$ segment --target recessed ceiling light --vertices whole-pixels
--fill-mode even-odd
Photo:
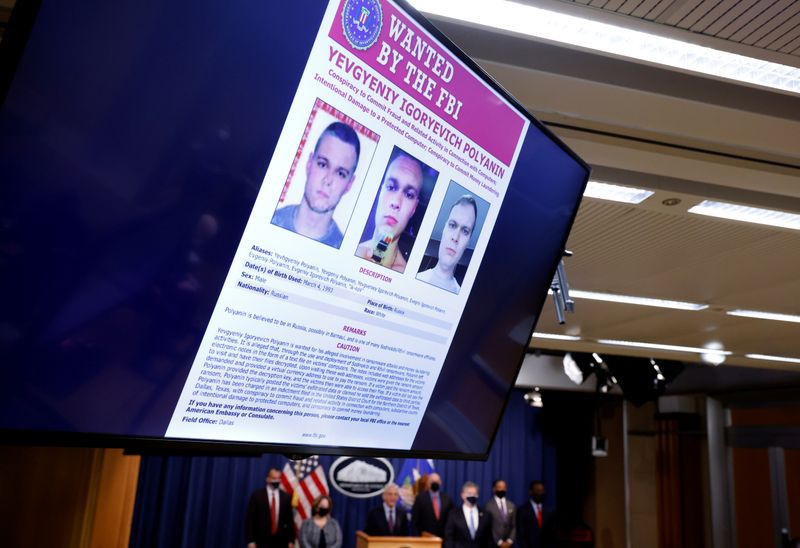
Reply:
[[[548,339],[559,340],[572,341],[576,341],[581,340],[581,337],[561,334],[544,333],[534,332],[532,338]]]
[[[726,359],[726,354],[718,352],[724,348],[720,342],[715,341],[704,345],[707,351],[701,354],[701,360],[714,366],[720,366]]]
[[[800,316],[796,315],[783,314],[749,310],[737,309],[735,310],[726,311],[726,314],[734,316],[746,317],[769,320],[800,323]]]
[[[800,93],[800,68],[766,61],[626,28],[505,0],[410,0],[419,11],[493,28],[642,61],[795,93]]]
[[[654,343],[620,340],[602,339],[598,339],[597,343],[605,344],[641,348],[650,349],[703,354],[705,353],[712,354],[730,355],[732,352],[719,349],[713,349]]]
[[[707,304],[696,303],[668,300],[643,297],[620,295],[579,290],[570,290],[569,295],[576,298],[630,304],[675,309],[697,311],[709,308]]]
[[[768,355],[758,354],[745,354],[745,357],[753,359],[761,360],[782,362],[789,363],[795,363],[800,364],[800,358],[785,357]]]
[[[648,190],[605,183],[590,180],[588,183],[583,195],[586,197],[613,201],[637,205],[655,193]]]
[[[791,229],[800,230],[800,215],[780,211],[707,200],[687,210],[691,213],[738,221],[753,223]]]

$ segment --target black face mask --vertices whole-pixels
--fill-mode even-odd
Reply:
[[[542,504],[545,498],[545,495],[532,495],[531,498],[536,504]]]
[[[506,491],[504,490],[499,490],[495,492],[495,494],[496,496],[501,499],[505,498],[506,494]]]
[[[270,485],[273,489],[279,489],[280,485],[280,482],[278,481],[274,481],[276,482],[270,482],[269,486]]]
[[[466,497],[467,502],[474,506],[477,502],[478,501],[478,497],[476,496],[470,496]]]
[[[440,488],[440,484],[438,482],[434,482],[430,484],[430,490],[434,492],[438,492]]]
[[[329,512],[329,508],[322,507],[317,509],[317,515],[321,517],[325,517]]]

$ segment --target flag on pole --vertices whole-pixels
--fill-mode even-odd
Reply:
[[[406,459],[397,478],[400,489],[400,495],[403,505],[409,510],[413,505],[417,494],[416,489],[416,483],[422,475],[434,473],[435,469],[433,459]]]
[[[281,488],[292,496],[292,505],[294,509],[294,520],[297,531],[303,521],[311,516],[311,507],[315,499],[320,496],[329,494],[328,486],[323,466],[319,462],[319,457],[315,455],[301,461],[293,463],[288,460],[283,469],[281,484]],[[294,463],[297,469],[292,468]]]

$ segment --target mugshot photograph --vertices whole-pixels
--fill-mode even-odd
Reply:
[[[474,247],[484,222],[489,205],[486,201],[470,193],[462,186],[451,180],[440,209],[418,273],[416,277],[421,281],[453,293],[459,293],[470,262]]]
[[[407,261],[415,242],[417,232],[424,216],[438,174],[439,173],[395,145],[380,182],[376,189],[376,196],[356,251],[357,256],[401,273],[405,271]]]
[[[317,100],[271,221],[275,225],[310,239],[338,249],[341,245],[366,173],[379,138],[376,134],[322,101]]]

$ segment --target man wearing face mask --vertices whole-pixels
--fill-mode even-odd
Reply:
[[[291,497],[286,493],[280,490],[281,478],[281,471],[275,468],[271,468],[266,477],[266,488],[259,489],[253,492],[250,498],[246,514],[245,535],[248,548],[293,548],[295,536],[292,512]]]
[[[468,481],[462,487],[461,493],[462,505],[460,509],[454,509],[449,514],[446,525],[444,541],[444,548],[489,548],[491,544],[491,537],[492,519],[489,514],[480,510],[478,506],[478,488],[476,484]]]
[[[544,505],[546,492],[544,484],[538,480],[534,480],[529,486],[529,501],[521,505],[517,513],[516,525],[517,533],[517,548],[551,548],[555,546],[555,529],[552,511]]]
[[[449,514],[453,506],[451,498],[445,493],[441,492],[442,483],[439,474],[434,472],[430,474],[428,480],[429,490],[421,493],[416,498],[412,511],[412,529],[414,535],[420,535],[425,531],[444,539],[445,525]]]
[[[507,492],[507,486],[505,481],[501,479],[494,480],[492,487],[493,497],[485,504],[485,511],[492,517],[492,539],[493,545],[503,548],[509,548],[513,544],[516,537],[516,522],[515,505],[506,498]]]

